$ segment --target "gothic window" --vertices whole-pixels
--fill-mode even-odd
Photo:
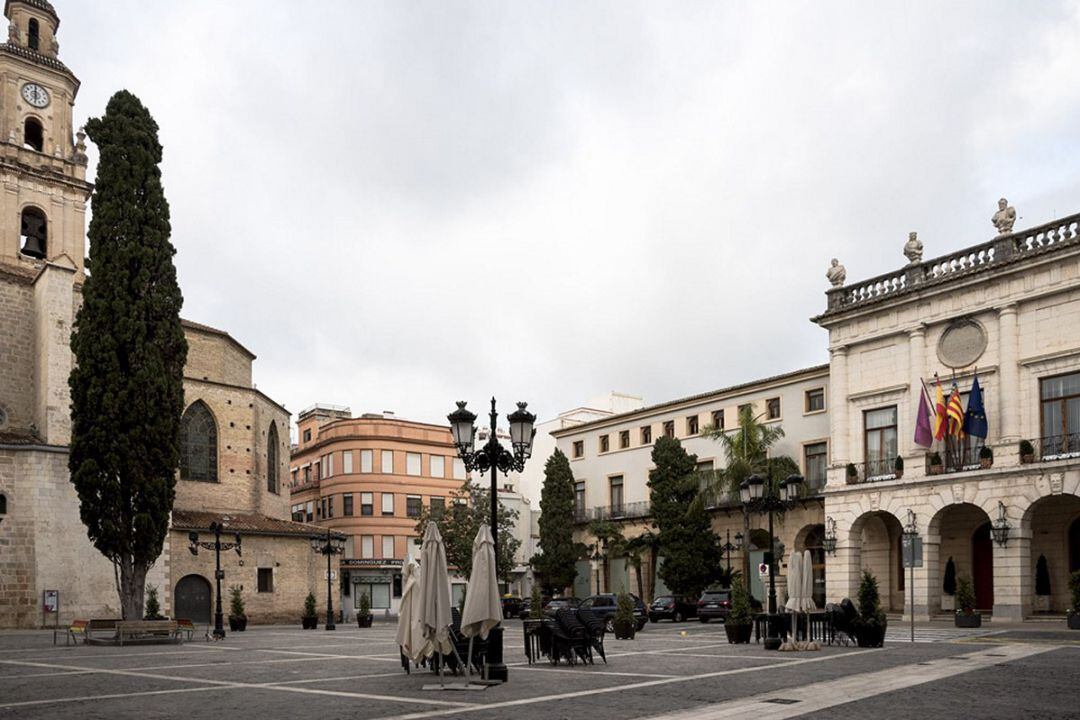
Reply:
[[[39,51],[40,41],[39,22],[35,19],[30,19],[28,25],[28,47],[32,50]]]
[[[21,213],[20,247],[23,254],[33,257],[42,259],[46,258],[47,220],[45,214],[39,209],[35,207],[27,207]]]
[[[218,482],[217,463],[217,429],[212,413],[202,400],[193,403],[183,415],[181,426],[181,479],[209,482]]]
[[[268,434],[267,443],[267,488],[270,493],[278,493],[278,448],[279,444],[278,435],[276,428],[276,423],[272,421]]]
[[[44,150],[44,133],[43,128],[39,120],[33,117],[27,117],[24,123],[24,146],[40,152]]]

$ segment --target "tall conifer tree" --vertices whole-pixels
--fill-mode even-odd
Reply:
[[[91,274],[86,280],[71,342],[76,364],[70,376],[72,429],[69,469],[80,501],[80,514],[95,547],[115,565],[123,618],[141,618],[146,574],[162,550],[175,493],[175,476],[179,459],[179,433],[183,404],[182,375],[188,349],[179,317],[182,301],[173,260],[168,206],[163,192],[159,166],[162,156],[157,124],[136,96],[121,90],[110,99],[104,117],[89,120],[85,130],[100,152],[89,230]]]
[[[535,572],[539,574],[546,588],[553,594],[573,585],[577,575],[576,562],[581,554],[579,544],[573,541],[575,494],[574,477],[566,455],[556,448],[545,464],[545,477],[540,499],[539,540],[541,552],[533,558],[532,564]]]

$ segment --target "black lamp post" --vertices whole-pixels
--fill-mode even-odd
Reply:
[[[521,472],[526,462],[531,456],[533,439],[536,433],[534,426],[536,416],[526,410],[527,403],[517,402],[517,410],[508,416],[512,451],[508,451],[498,442],[496,402],[494,396],[491,400],[489,440],[482,448],[474,449],[476,429],[474,423],[477,416],[466,408],[466,402],[458,401],[456,410],[448,416],[455,445],[467,471],[491,472],[490,491],[490,522],[497,565],[499,555],[497,471],[508,474],[511,470]],[[486,663],[487,679],[505,682],[508,678],[508,671],[503,661],[503,640],[501,623],[489,631]]]
[[[1006,515],[1006,509],[1002,501],[998,502],[998,517],[994,522],[991,528],[992,538],[999,546],[1004,547],[1007,545],[1010,528]]]
[[[199,534],[196,530],[189,532],[189,550],[194,555],[198,555],[199,548],[215,551],[216,606],[215,611],[215,627],[213,633],[214,638],[224,638],[222,599],[221,585],[225,575],[221,567],[220,553],[234,548],[238,556],[242,556],[241,539],[239,532],[235,533],[235,542],[221,542],[221,536],[225,525],[215,521],[209,527],[215,538],[213,542],[199,541]]]
[[[915,642],[914,595],[914,575],[915,561],[921,550],[917,554],[916,546],[919,542],[919,535],[915,512],[908,508],[907,515],[907,523],[903,526],[902,533],[904,546],[907,550],[902,559],[909,569],[909,578],[908,583],[910,591],[910,597],[908,610],[910,621],[910,641]]]
[[[325,627],[327,631],[336,629],[333,617],[332,584],[332,569],[331,561],[333,555],[344,553],[345,537],[338,535],[333,535],[329,527],[325,536],[311,536],[310,541],[312,550],[317,553],[324,554],[327,559],[327,617]]]
[[[782,642],[777,633],[779,621],[776,612],[775,565],[774,553],[776,542],[773,532],[773,516],[775,512],[783,512],[795,505],[803,478],[794,473],[776,487],[755,473],[740,484],[740,495],[745,511],[767,514],[768,518],[769,549],[765,559],[769,569],[769,585],[767,635],[764,644],[765,650],[778,650]]]
[[[731,556],[732,552],[742,549],[744,537],[741,532],[737,532],[735,536],[736,543],[732,545],[730,529],[726,529],[726,542],[721,547],[722,552],[726,557],[728,577],[731,573]]]

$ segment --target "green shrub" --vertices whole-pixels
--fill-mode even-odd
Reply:
[[[1080,570],[1071,573],[1068,585],[1071,593],[1071,608],[1074,613],[1080,613]]]
[[[245,606],[242,595],[242,588],[237,585],[230,586],[230,617],[241,618],[245,616]]]
[[[980,448],[979,453],[979,460],[993,460],[993,453],[992,449],[988,446],[985,445]]]
[[[149,620],[156,620],[163,619],[158,598],[158,591],[156,587],[152,586],[146,590],[147,597],[146,598],[144,619]]]
[[[880,601],[878,584],[875,575],[864,569],[858,593],[859,617],[865,621],[884,620],[885,613],[880,608]]]
[[[315,594],[309,592],[309,593],[305,600],[304,607],[304,617],[309,618],[317,617],[316,602]]]
[[[540,619],[543,617],[542,610],[542,597],[539,583],[534,585],[531,595],[530,602],[530,619]]]
[[[1034,448],[1031,442],[1027,440],[1021,440],[1019,444],[1019,451],[1021,456],[1034,455]]]
[[[966,576],[962,576],[957,579],[956,600],[956,612],[968,615],[975,614],[975,608],[976,600],[971,579]]]
[[[901,473],[904,469],[904,461],[902,457],[898,455],[894,461],[894,470]]]
[[[634,613],[634,608],[635,604],[633,599],[627,592],[621,592],[617,598],[617,607],[614,620],[616,624],[625,626],[635,624]]]
[[[745,625],[751,622],[750,606],[745,585],[742,578],[741,574],[735,574],[732,581],[731,588],[731,607],[728,617],[726,621],[736,625]]]
[[[852,463],[848,463],[846,470],[846,474],[848,478],[856,478],[858,474],[856,466]]]
[[[942,457],[938,451],[935,451],[930,454],[929,462],[931,466],[939,466],[943,465]]]
[[[371,613],[371,603],[369,595],[367,592],[361,592],[359,600],[359,611],[358,613],[360,617],[368,617]]]

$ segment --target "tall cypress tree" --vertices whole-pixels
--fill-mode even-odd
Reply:
[[[576,562],[580,555],[580,544],[573,542],[575,491],[573,474],[567,457],[557,448],[545,463],[545,477],[540,499],[539,540],[541,551],[532,561],[533,568],[539,574],[546,589],[552,593],[560,592],[574,583],[577,575]]]
[[[173,260],[168,205],[164,196],[158,164],[163,159],[157,124],[136,96],[121,90],[110,99],[104,117],[89,120],[85,130],[101,151],[89,230],[91,273],[83,285],[83,298],[70,344],[77,363],[70,376],[72,429],[69,468],[80,502],[80,514],[95,547],[115,565],[123,618],[141,618],[146,573],[162,551],[174,498],[175,475],[179,459],[179,433],[183,402],[183,370],[188,350],[179,316],[182,301]]]
[[[665,559],[657,572],[672,592],[695,599],[712,582],[719,578],[721,570],[721,557],[718,538],[712,530],[710,517],[700,494],[695,455],[688,454],[677,439],[662,436],[655,442],[652,454],[654,468],[649,475],[650,500],[654,523],[658,531],[659,544]]]

